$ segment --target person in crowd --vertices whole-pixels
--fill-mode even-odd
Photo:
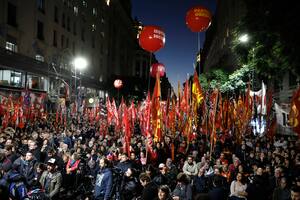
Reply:
[[[151,179],[149,175],[145,173],[141,173],[139,176],[139,179],[140,183],[143,187],[142,193],[140,197],[141,200],[154,200],[156,196],[155,195],[158,191],[158,187]]]
[[[190,183],[190,179],[188,175],[184,173],[180,172],[177,176],[177,184],[175,188],[172,192],[172,194],[173,200],[192,200],[192,187]]]
[[[300,186],[293,186],[291,189],[291,200],[300,200]]]
[[[153,179],[153,180],[158,186],[163,185],[167,185],[171,183],[171,181],[167,175],[168,169],[164,163],[160,163],[158,169],[159,167],[159,170],[157,174]]]
[[[183,169],[182,167],[183,173],[184,173],[190,177],[191,179],[198,174],[198,168],[196,163],[193,159],[193,156],[189,155],[187,158],[187,159],[184,164]]]
[[[123,177],[121,185],[121,195],[123,200],[131,200],[137,197],[139,192],[138,190],[139,188],[139,183],[136,176],[137,171],[133,168],[128,168]]]
[[[19,167],[21,175],[25,176],[26,182],[29,186],[33,180],[36,176],[36,169],[37,161],[33,155],[29,150],[26,154],[24,162],[21,162],[20,169]]]
[[[291,196],[291,192],[287,187],[287,179],[285,177],[281,177],[280,182],[280,186],[275,188],[274,192],[273,193],[273,198],[271,199],[276,200],[290,200]]]
[[[227,198],[227,193],[224,189],[222,182],[222,180],[221,176],[214,176],[213,179],[213,187],[209,190],[208,195],[210,199],[211,200],[226,200]]]
[[[112,191],[113,178],[111,168],[110,163],[107,158],[103,157],[102,157],[99,162],[100,170],[98,174],[97,175],[95,184],[94,195],[95,200],[109,200],[112,195],[111,193]]]
[[[60,172],[60,171],[57,170],[58,167],[57,166],[56,160],[53,158],[52,158],[48,160],[47,165],[47,170],[43,172],[42,176],[41,176],[40,180],[39,180],[42,186],[45,190],[46,194],[50,197],[51,200],[59,200],[59,194],[62,183],[62,176]]]
[[[246,191],[248,195],[247,199],[252,200],[263,200],[267,199],[268,194],[266,189],[267,184],[267,180],[266,179],[263,175],[263,170],[260,166],[258,169],[257,167],[256,173],[250,181],[250,183],[247,188]]]
[[[120,160],[118,164],[117,163],[116,168],[118,168],[123,172],[121,173],[125,173],[126,172],[128,168],[132,168],[133,166],[132,167],[132,163],[129,159],[126,153],[122,153],[120,156]]]
[[[247,189],[247,183],[246,185],[243,181],[243,175],[242,173],[238,173],[236,177],[236,180],[232,181],[230,187],[230,200],[245,200],[247,196],[246,187]]]
[[[207,193],[208,191],[208,181],[207,176],[206,178],[204,174],[205,170],[206,169],[202,168],[200,169],[199,170],[198,175],[194,177],[193,182],[193,192],[195,195],[195,199],[197,199],[201,196],[202,196],[203,193]]]
[[[168,185],[161,185],[158,189],[157,199],[156,197],[155,200],[173,200],[172,196],[171,195],[171,191]]]

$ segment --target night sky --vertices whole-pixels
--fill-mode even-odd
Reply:
[[[201,5],[207,7],[214,14],[217,0],[146,0],[132,0],[132,16],[135,17],[145,25],[156,25],[162,27],[166,35],[166,40],[164,48],[155,53],[157,60],[165,65],[167,76],[175,91],[177,91],[177,84],[179,79],[181,84],[186,80],[187,74],[192,75],[194,70],[193,65],[195,60],[198,47],[198,34],[191,32],[185,23],[185,17],[188,10],[195,5]],[[205,32],[200,33],[200,45],[203,45],[205,38]]]

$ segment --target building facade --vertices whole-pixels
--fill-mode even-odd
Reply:
[[[225,0],[221,1],[217,1],[217,7],[215,13],[213,17],[212,23],[206,33],[206,37],[202,52],[201,53],[201,66],[203,66],[203,72],[208,72],[214,68],[221,68],[227,71],[232,72],[237,68],[236,59],[230,48],[230,44],[233,38],[231,34],[230,34],[233,29],[242,18],[246,10],[244,3],[240,0]]]

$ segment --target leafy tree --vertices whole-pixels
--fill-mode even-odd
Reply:
[[[253,66],[256,72],[263,78],[270,79],[275,78],[277,74],[290,70],[295,73],[300,74],[299,66],[300,60],[299,55],[300,51],[299,46],[300,42],[299,38],[300,28],[299,23],[296,18],[299,8],[299,3],[290,4],[275,0],[244,0],[247,10],[247,12],[233,32],[233,38],[238,38],[238,36],[245,33],[249,34],[250,38],[249,42],[245,44],[240,43],[237,39],[232,41],[232,49],[238,56],[238,61],[240,66],[244,65]]]

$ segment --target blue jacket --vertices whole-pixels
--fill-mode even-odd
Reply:
[[[94,195],[95,199],[101,199],[108,200],[110,199],[112,187],[113,177],[111,169],[107,168],[101,170],[99,170],[101,171],[97,174],[95,186],[95,190]]]

